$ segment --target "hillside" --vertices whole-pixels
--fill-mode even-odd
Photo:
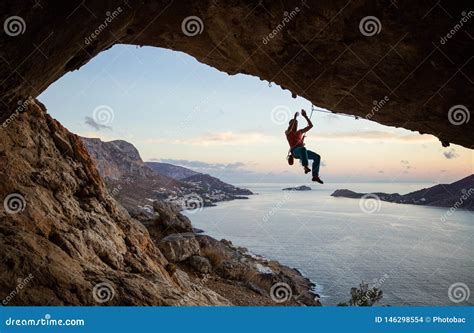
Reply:
[[[236,199],[243,195],[251,195],[251,191],[235,187],[208,175],[204,175],[185,168],[169,164],[158,168],[175,177],[188,176],[182,180],[163,175],[152,169],[150,165],[157,168],[157,163],[144,163],[137,149],[131,143],[121,140],[106,142],[99,139],[82,138],[89,153],[97,165],[99,173],[104,179],[110,194],[120,202],[129,212],[133,216],[144,214],[149,216],[153,213],[152,204],[155,199],[173,203],[184,209],[211,206],[218,202]]]
[[[168,163],[156,162],[145,162],[146,165],[158,173],[165,176],[179,180],[192,176],[199,174],[199,173],[184,167],[173,165]]]
[[[180,181],[187,184],[200,188],[204,191],[211,193],[225,193],[237,196],[245,196],[254,194],[249,190],[236,187],[208,174],[203,174],[187,168],[166,163],[154,162],[145,162],[145,164],[157,172],[163,175]]]
[[[114,193],[107,188],[97,168],[97,162],[92,159],[81,138],[71,133],[58,122],[50,117],[41,103],[35,101],[19,117],[0,133],[0,175],[1,193],[5,196],[4,209],[0,211],[0,251],[2,255],[0,262],[0,297],[5,305],[16,306],[112,305],[116,306],[145,305],[273,305],[277,304],[270,292],[275,283],[286,283],[292,292],[283,305],[320,305],[311,291],[314,285],[295,270],[264,258],[258,258],[224,240],[218,241],[208,236],[195,234],[189,219],[181,214],[177,206],[157,200],[151,207],[154,213],[151,218],[139,221],[131,217],[114,198]],[[139,155],[121,154],[132,147],[94,142],[94,146],[104,153],[95,155],[109,174],[109,179],[141,175],[144,182],[151,173],[140,167]],[[109,166],[105,161],[112,159],[119,163]],[[126,189],[120,189],[119,194],[126,193]]]
[[[163,180],[165,183],[171,180],[171,178],[156,175],[142,160],[138,151],[132,144],[122,140],[116,140],[108,142],[104,142],[97,138],[82,138],[90,155],[96,162],[96,164],[100,173],[104,178],[117,179],[121,179],[128,176],[151,177],[157,177]]]
[[[161,175],[155,172],[146,165],[141,158],[137,149],[131,144],[125,141],[119,140],[107,142],[94,138],[81,138],[85,145],[91,157],[96,163],[99,173],[105,181],[110,194],[114,197],[134,216],[142,212],[152,212],[151,205],[153,200],[193,192],[193,188],[172,178]]]
[[[396,193],[389,194],[380,192],[372,193],[384,201],[405,204],[411,204],[432,206],[447,207],[462,208],[470,210],[474,210],[474,174],[450,184],[439,184],[429,188],[426,188],[403,195]],[[370,193],[359,193],[346,189],[338,189],[330,195],[335,197],[360,198]]]
[[[250,190],[246,189],[239,188],[221,181],[220,179],[211,176],[207,174],[197,174],[192,176],[185,178],[181,180],[182,182],[196,186],[201,188],[206,191],[214,193],[222,192],[238,196],[252,195],[253,194]]]

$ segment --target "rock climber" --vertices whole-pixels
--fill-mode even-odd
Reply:
[[[305,174],[312,172],[312,180],[321,184],[323,183],[319,176],[320,161],[321,159],[320,155],[310,150],[306,149],[304,141],[305,137],[305,133],[309,131],[313,126],[311,119],[307,115],[306,111],[302,108],[301,114],[307,122],[307,126],[298,130],[298,123],[297,118],[299,114],[298,112],[296,112],[294,118],[290,120],[288,128],[285,132],[290,148],[288,159],[290,165],[293,165],[293,158],[296,158],[300,160],[303,166]],[[309,160],[313,161],[311,170],[308,166]]]

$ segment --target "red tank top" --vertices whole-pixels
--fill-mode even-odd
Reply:
[[[297,146],[302,145],[304,140],[303,136],[303,132],[301,130],[297,130],[296,132],[288,132],[287,131],[286,136],[291,149]]]

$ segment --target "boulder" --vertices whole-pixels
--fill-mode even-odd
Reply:
[[[217,267],[217,272],[222,278],[234,280],[241,280],[245,278],[250,269],[246,264],[233,260],[227,260]]]
[[[229,305],[228,301],[203,286],[198,287],[187,279],[178,285],[175,278],[164,270],[168,262],[155,245],[144,225],[133,219],[110,195],[94,163],[79,137],[69,132],[48,114],[40,102],[32,101],[27,112],[20,114],[0,131],[0,189],[2,204],[8,194],[14,194],[13,201],[5,200],[5,204],[11,213],[3,209],[0,213],[0,300],[6,300],[9,306],[67,306],[116,305],[126,306],[139,305],[168,306],[179,305]],[[21,285],[25,287],[12,298],[8,296]],[[71,153],[63,154],[67,149],[74,149]],[[194,294],[192,298],[186,296],[190,293]]]
[[[221,241],[219,241],[207,235],[201,234],[197,235],[196,236],[196,240],[197,239],[202,249],[207,248],[212,249],[216,251],[221,252],[226,255],[230,255],[233,252],[232,249]]]
[[[207,258],[200,256],[194,255],[196,256],[191,256],[189,259],[189,264],[197,271],[203,273],[208,273],[212,270],[212,266],[210,262]]]
[[[161,201],[155,201],[153,204],[153,208],[157,215],[155,223],[162,231],[168,234],[175,233],[181,233],[192,232],[193,228],[190,220],[185,216],[180,213],[179,208],[172,204]]]
[[[195,237],[193,233],[180,233],[178,234],[173,234],[169,235],[161,240],[158,244],[159,248],[168,261],[173,262],[181,262],[194,255],[199,255],[200,249],[199,244]]]

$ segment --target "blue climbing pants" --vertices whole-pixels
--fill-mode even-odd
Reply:
[[[301,160],[303,166],[308,166],[308,160],[313,160],[312,169],[312,173],[313,177],[315,176],[319,176],[320,161],[321,159],[320,155],[312,151],[308,150],[304,147],[296,147],[292,149],[292,153],[294,157]]]

